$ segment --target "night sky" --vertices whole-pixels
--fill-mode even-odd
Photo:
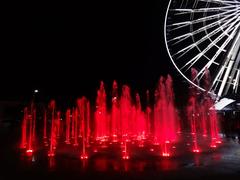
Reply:
[[[1,89],[0,100],[19,100],[30,97],[34,88],[39,89],[42,96],[65,99],[73,98],[83,95],[94,98],[100,79],[106,83],[106,89],[110,90],[112,82],[115,78],[121,85],[126,83],[131,86],[133,93],[138,90],[142,95],[149,87],[152,93],[160,75],[171,74],[174,78],[177,94],[181,94],[185,91],[187,84],[175,70],[167,54],[164,41],[164,19],[168,1],[162,0],[130,1],[131,0],[113,1],[87,1],[77,4],[37,4],[25,5],[21,4],[10,5],[9,10],[4,11],[4,19],[3,54],[0,67]]]

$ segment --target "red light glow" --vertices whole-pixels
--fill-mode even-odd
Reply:
[[[193,149],[194,154],[195,153],[199,153],[201,151],[198,149]]]
[[[53,151],[49,151],[48,153],[48,157],[54,157],[55,155],[55,153]]]
[[[165,157],[170,157],[170,154],[168,153],[162,153],[162,156]]]
[[[216,148],[217,147],[216,144],[211,144],[210,147],[212,148]]]
[[[122,159],[126,160],[130,159],[130,156],[128,155],[124,155],[123,154]]]
[[[87,154],[83,154],[79,157],[83,160],[84,160],[88,159],[88,155]]]
[[[33,150],[31,149],[30,149],[26,150],[27,157],[28,156],[32,156],[33,152]]]
[[[154,104],[150,105],[150,95],[148,90],[145,98],[144,111],[141,102],[142,97],[137,92],[133,97],[130,87],[124,84],[119,91],[117,81],[113,82],[110,102],[108,100],[103,81],[100,84],[95,102],[91,107],[89,100],[85,97],[78,98],[73,107],[69,108],[61,113],[54,100],[50,101],[49,106],[41,111],[35,108],[38,107],[32,103],[31,106],[25,108],[21,126],[21,137],[20,148],[23,148],[26,153],[30,155],[38,149],[44,149],[38,146],[47,146],[48,154],[49,158],[55,156],[64,142],[65,150],[74,149],[74,152],[78,152],[77,158],[82,160],[87,159],[93,154],[98,152],[102,153],[118,151],[120,158],[127,160],[139,151],[166,157],[172,156],[182,151],[179,145],[180,141],[186,150],[197,153],[201,152],[205,146],[206,141],[208,145],[208,149],[215,148],[222,143],[219,134],[218,118],[215,110],[208,110],[213,106],[213,102],[207,95],[203,95],[204,98],[200,101],[197,94],[193,88],[191,90],[186,113],[189,128],[186,132],[182,129],[180,121],[179,113],[175,106],[172,78],[169,76],[160,78],[154,93]],[[36,119],[36,111],[43,114]],[[39,123],[42,129],[35,129]],[[41,137],[35,137],[39,131]],[[35,140],[42,140],[43,142],[38,142]]]

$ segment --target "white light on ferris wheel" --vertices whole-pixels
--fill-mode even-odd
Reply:
[[[174,65],[184,78],[188,80],[193,85],[204,91],[214,92],[219,98],[230,93],[231,94],[235,94],[239,93],[240,67],[240,0],[170,0],[167,10],[165,20],[165,42],[170,57]],[[211,82],[210,87],[206,88],[202,82],[208,71],[211,76]],[[192,78],[191,71],[192,68],[196,69],[197,73]]]

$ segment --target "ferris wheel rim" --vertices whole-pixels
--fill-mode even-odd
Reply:
[[[190,2],[186,0],[179,1],[169,0],[165,14],[164,27],[164,39],[167,52],[170,59],[175,68],[178,72],[190,85],[215,96],[216,100],[230,93],[237,94],[240,86],[239,82],[240,72],[239,66],[240,64],[236,57],[240,55],[239,51],[240,49],[239,45],[240,40],[236,40],[240,33],[240,1],[232,0],[234,1],[223,0],[225,1],[217,0],[194,0]],[[208,73],[214,74],[213,79],[209,81],[210,84],[206,86],[201,82],[203,77]],[[183,21],[180,20],[174,21],[173,15],[189,14],[190,19]],[[192,39],[192,43],[187,42],[188,45],[181,49],[178,47],[176,49],[172,47],[179,43],[181,45],[187,38]],[[222,4],[223,9],[222,13],[206,15],[207,12],[220,12],[218,8],[214,7],[216,5]],[[180,34],[176,35],[173,31],[177,30],[189,27],[189,31],[185,29],[185,34]],[[193,31],[192,25],[194,24],[202,23],[206,25],[207,20],[207,30],[205,26],[199,27]],[[191,57],[182,57],[189,52],[194,53],[197,49],[199,53]],[[198,4],[198,2],[203,2],[206,4],[195,11],[194,6]],[[196,41],[194,35],[204,32],[206,34]],[[203,17],[198,17],[198,19],[192,18],[195,12],[198,13],[203,13]],[[210,39],[210,43],[206,44],[208,46],[203,47],[203,42],[205,42]],[[197,70],[197,74],[190,74],[193,68]],[[219,59],[222,53],[226,53],[223,60]],[[209,51],[213,51],[213,47],[216,47],[214,51],[210,56]],[[215,28],[209,33],[206,32],[213,27]],[[213,65],[218,67],[217,70],[213,70]],[[172,14],[172,10],[181,13]],[[209,3],[214,3],[212,7],[209,7]],[[216,27],[217,23],[221,26]],[[180,57],[183,62],[179,61]],[[219,19],[215,19],[218,17],[222,17]],[[214,19],[215,22],[210,22]],[[224,49],[227,47],[231,49]],[[208,62],[204,61],[208,60]]]
[[[172,0],[169,0],[169,1],[166,12],[164,22],[164,36],[165,46],[169,57],[173,64],[175,68],[182,76],[183,77],[192,85],[205,92],[206,90],[203,88],[199,86],[193,82],[184,74],[182,72],[178,67],[174,61],[170,52],[169,47],[168,49],[167,36],[167,19],[169,10]]]

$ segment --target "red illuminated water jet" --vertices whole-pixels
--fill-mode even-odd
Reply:
[[[49,105],[49,106],[51,113],[51,118],[52,116],[51,123],[51,128],[50,143],[50,148],[48,154],[49,157],[51,157],[55,156],[56,140],[56,129],[55,116],[55,112],[56,104],[54,100],[52,100]]]
[[[27,124],[28,114],[28,110],[26,106],[24,109],[24,113],[22,122],[21,137],[21,143],[20,148],[25,149],[27,146]]]
[[[89,127],[89,122],[88,118],[89,114],[89,104],[88,100],[84,97],[82,97],[82,98],[78,100],[78,109],[80,113],[80,125],[81,129],[82,145],[82,151],[80,157],[82,159],[88,159],[88,156],[86,150],[87,141],[87,137],[89,133],[88,130],[89,130],[88,125]]]
[[[76,146],[80,145],[78,143],[78,131],[79,133],[78,129],[79,123],[78,124],[79,119],[78,121],[79,117],[79,112],[77,108],[75,108],[73,114],[74,114],[73,118],[74,124],[73,130],[74,128],[74,144],[72,145]]]
[[[87,101],[87,108],[86,106],[87,110],[86,108],[87,113],[86,111],[87,115],[87,118],[86,116],[87,120],[85,121],[87,121],[86,126],[87,131],[86,135],[87,133],[86,141],[86,145],[89,146],[90,146],[90,141],[91,133],[90,118],[90,103],[88,99]]]
[[[100,89],[97,92],[96,106],[95,119],[95,133],[96,139],[104,142],[105,141],[107,136],[108,136],[108,126],[109,128],[107,121],[106,103],[106,95],[104,87],[104,83],[101,81],[100,85]]]
[[[120,129],[122,138],[125,138],[127,142],[129,137],[129,136],[132,132],[132,113],[132,104],[130,92],[130,88],[126,85],[123,85],[122,90],[122,94],[120,100],[120,117],[121,127]]]
[[[200,111],[200,107],[198,102],[197,99],[200,93],[199,92],[197,88],[193,86],[190,86],[190,93],[188,103],[187,112],[188,118],[190,122],[190,126],[192,138],[193,144],[192,151],[196,153],[200,152],[200,149],[198,143],[198,133],[197,131],[199,123],[198,125],[198,123],[200,119],[200,114],[199,116]],[[194,82],[194,78],[198,73],[196,69],[192,68],[191,71],[192,79]],[[197,84],[199,83],[196,79],[195,82]]]
[[[210,139],[211,137],[210,147],[215,148],[216,148],[217,144],[220,144],[221,142],[220,138],[219,137],[219,129],[218,118],[217,113],[214,107],[214,102],[212,98],[207,94],[205,94],[204,102],[205,112],[205,118],[209,123]],[[211,79],[209,70],[206,67],[205,71],[204,82],[205,89],[210,89],[210,85]]]
[[[120,115],[119,104],[118,93],[118,89],[117,82],[115,81],[113,82],[112,91],[112,103],[111,120],[111,129],[112,141],[114,142],[118,142],[118,137],[120,134],[120,118],[119,120]]]
[[[74,132],[75,129],[74,126],[75,128],[75,114],[74,116],[75,112],[75,108],[73,106],[72,110],[71,121],[71,138],[74,139],[75,134],[75,130]]]
[[[146,92],[146,133],[148,136],[152,134],[151,117],[152,110],[150,104],[150,94],[148,89]]]
[[[123,146],[123,151],[122,152],[123,156],[122,154],[122,159],[126,160],[130,159],[130,158],[127,146],[127,142],[125,139]]]
[[[71,120],[70,122],[71,116],[71,110],[69,109],[67,109],[66,114],[66,138],[65,142],[66,144],[70,144],[70,134]]]
[[[174,102],[174,95],[172,87],[172,81],[171,76],[168,76],[166,80],[162,77],[161,76],[159,82],[155,91],[155,95],[154,114],[154,138],[155,136],[154,142],[157,146],[159,144],[161,148],[161,152],[162,156],[170,156],[171,152],[170,151],[169,144],[175,142],[177,139],[177,134],[176,136],[178,120],[175,109]]]
[[[33,101],[32,102],[30,108],[26,108],[25,111],[25,115],[26,129],[24,128],[22,128],[26,131],[21,134],[23,134],[28,133],[28,137],[26,149],[26,153],[29,157],[30,156],[32,155],[34,151],[33,146],[34,141],[35,143],[35,137],[36,121],[36,111]],[[29,110],[31,111],[28,111]]]
[[[86,161],[92,153],[98,153],[102,151],[107,151],[111,152],[116,147],[121,148],[121,158],[127,160],[135,154],[133,151],[142,151],[146,149],[150,154],[157,154],[164,157],[174,156],[179,151],[178,147],[185,135],[176,133],[182,129],[177,110],[175,106],[175,97],[173,89],[173,82],[171,76],[160,77],[154,93],[154,104],[150,104],[150,91],[146,91],[146,96],[142,98],[138,92],[132,97],[132,93],[129,86],[123,85],[121,89],[121,93],[118,93],[118,85],[116,81],[113,81],[110,101],[108,101],[103,81],[100,82],[100,86],[97,92],[95,107],[90,108],[90,102],[85,96],[77,99],[75,106],[67,109],[66,111],[57,111],[54,99],[49,103],[49,107],[42,112],[43,122],[39,122],[43,125],[43,137],[44,145],[49,145],[48,150],[48,156],[51,157],[55,156],[57,152],[56,147],[61,148],[62,140],[67,144],[66,149],[74,149],[79,151],[79,159]],[[191,151],[198,153],[203,150],[201,142],[210,143],[210,147],[215,148],[221,141],[218,135],[219,131],[218,120],[216,112],[212,107],[214,103],[210,96],[206,93],[201,93],[191,86],[186,112],[189,122],[191,141],[189,145],[192,143]],[[31,107],[25,107],[21,127],[21,141],[20,148],[26,149],[27,155],[32,155],[35,149],[42,149],[36,146],[36,126],[40,123],[36,123],[36,107],[32,102]],[[196,70],[193,69],[191,73],[196,74]],[[145,99],[145,104],[140,100]],[[39,147],[42,144],[38,143]]]
[[[200,152],[199,146],[198,145],[197,130],[196,123],[197,125],[197,120],[199,117],[199,115],[197,111],[198,106],[197,108],[196,98],[195,96],[191,96],[189,99],[187,111],[188,117],[190,121],[191,132],[193,143],[193,152]]]
[[[188,117],[190,121],[192,138],[193,140],[193,152],[200,152],[200,150],[198,144],[198,135],[201,133],[203,137],[207,137],[209,135],[211,139],[210,146],[210,147],[215,148],[217,143],[221,143],[221,140],[219,138],[219,131],[217,114],[214,108],[214,102],[210,95],[209,95],[207,91],[202,93],[198,91],[198,89],[192,86],[190,88],[190,93],[187,111]],[[204,85],[205,89],[210,89],[210,74],[208,70],[206,68],[203,78]],[[196,84],[200,84],[199,83],[196,79],[194,80],[194,78],[198,73],[196,69],[192,68],[191,71],[192,75],[192,79]],[[201,131],[199,130],[196,129],[201,129]]]
[[[48,141],[47,137],[48,139],[47,134],[47,112],[45,108],[44,113],[44,126],[43,135],[43,139],[45,146],[48,146]]]
[[[136,136],[137,134],[137,138],[140,142],[140,146],[143,146],[143,140],[146,139],[146,120],[144,116],[144,112],[142,110],[141,105],[140,96],[137,92],[136,96],[136,100],[135,113],[135,121],[134,119],[133,125],[134,131],[133,131]]]
[[[211,109],[209,113],[210,121],[210,130],[211,138],[211,142],[210,146],[214,148],[218,145],[216,144],[221,144],[221,141],[219,137],[219,130],[218,123],[217,118],[218,120],[217,114],[213,106],[213,103],[211,103],[213,101],[210,99],[206,100],[209,101],[210,105],[211,104]]]
[[[61,129],[61,112],[59,111],[57,112],[56,125],[56,133],[58,138],[59,138]]]

